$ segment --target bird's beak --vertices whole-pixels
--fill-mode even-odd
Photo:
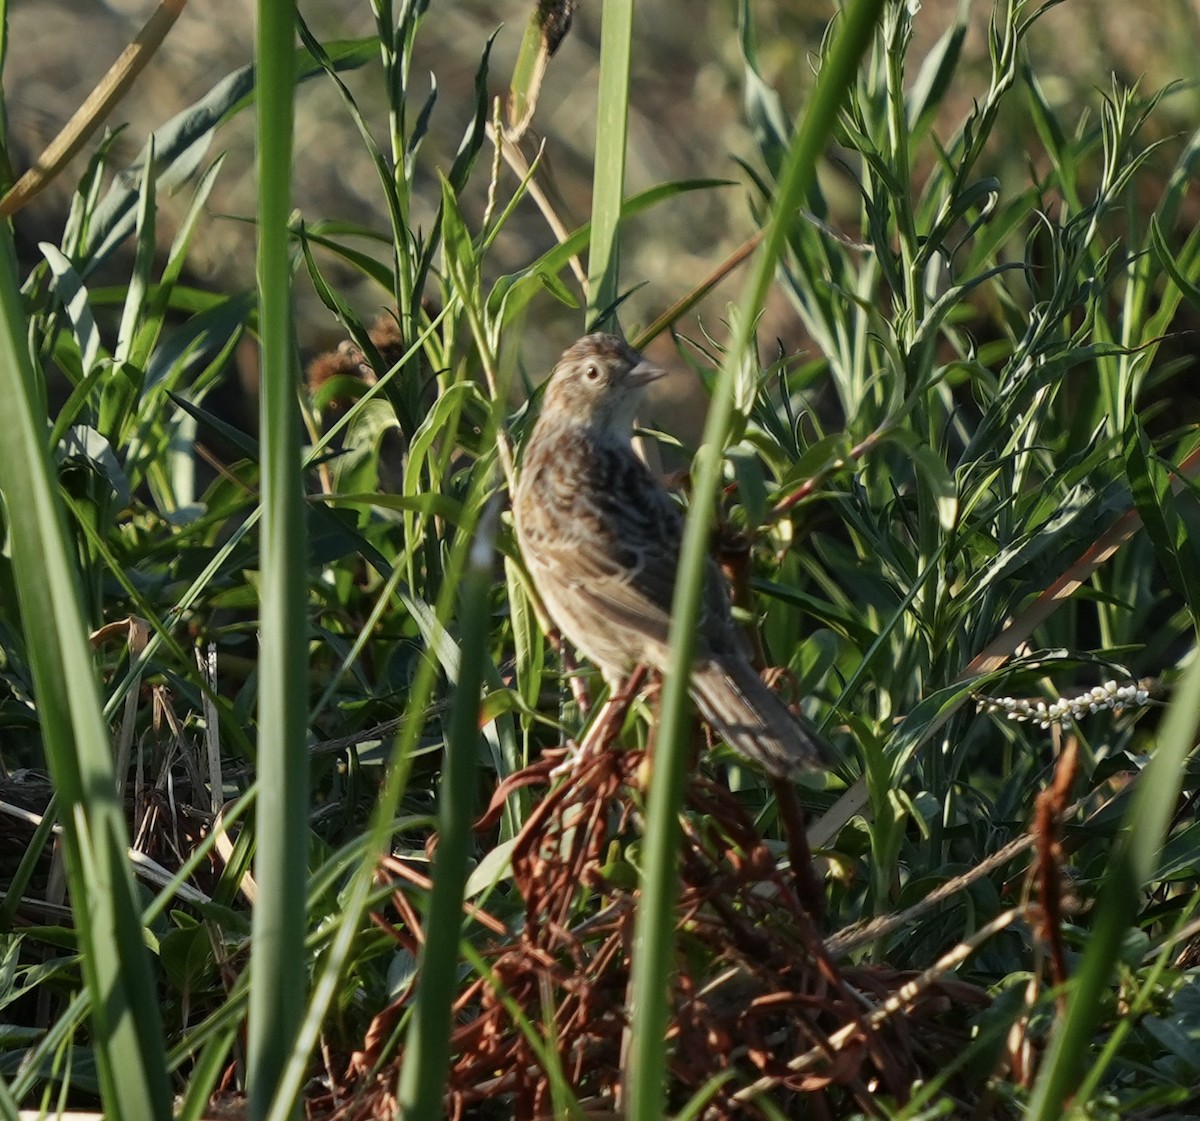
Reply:
[[[633,388],[641,388],[665,376],[667,371],[644,359],[629,371],[626,377],[626,384]]]

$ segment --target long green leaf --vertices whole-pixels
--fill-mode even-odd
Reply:
[[[666,1111],[664,1044],[669,1019],[677,880],[678,818],[687,766],[690,721],[688,683],[697,639],[693,622],[699,615],[710,528],[721,475],[722,451],[730,429],[737,383],[752,346],[754,328],[792,224],[815,179],[816,164],[883,9],[884,0],[856,0],[844,11],[841,29],[822,68],[808,109],[785,159],[769,224],[743,297],[726,360],[716,384],[704,432],[704,445],[698,458],[693,497],[687,520],[672,611],[671,652],[662,702],[661,721],[649,796],[642,894],[636,922],[631,980],[632,1032],[628,1082],[628,1116],[635,1121],[661,1121]]]
[[[608,0],[603,6],[596,143],[594,158],[591,236],[588,266],[589,281],[588,308],[589,326],[598,328],[597,316],[616,303],[618,294],[619,252],[618,234],[623,202],[628,122],[629,77],[633,28],[633,0]]]
[[[12,1095],[7,1083],[0,1077],[0,1117],[5,1121],[18,1121],[19,1115],[17,1104]]]
[[[1190,608],[1194,622],[1200,627],[1200,581],[1196,574],[1197,551],[1191,541],[1187,524],[1180,515],[1167,470],[1155,459],[1150,440],[1135,414],[1130,419],[1125,440],[1125,461],[1130,487],[1145,530],[1159,561],[1175,589],[1182,593]]]
[[[1178,684],[1174,700],[1165,719],[1155,756],[1141,777],[1105,875],[1091,935],[1078,972],[1069,987],[1066,1016],[1057,1023],[1044,1056],[1026,1114],[1028,1121],[1057,1121],[1067,1115],[1067,1101],[1077,1085],[1084,1058],[1092,1042],[1101,1010],[1110,998],[1110,978],[1120,956],[1123,937],[1137,919],[1140,893],[1158,868],[1159,856],[1176,807],[1186,763],[1200,733],[1200,657],[1194,657]]]
[[[494,506],[480,524],[463,578],[460,616],[463,621],[461,652],[439,796],[438,840],[424,947],[420,958],[413,1025],[409,1034],[399,1091],[404,1116],[419,1121],[434,1121],[443,1116],[442,1099],[450,1054],[451,1011],[457,991],[464,894],[471,846],[476,764],[480,744],[479,713],[490,620],[488,608],[497,513]],[[447,585],[454,588],[459,581],[447,578]]]
[[[104,720],[64,519],[46,441],[47,428],[37,403],[43,398],[34,381],[20,301],[12,236],[7,225],[0,228],[0,412],[5,418],[6,436],[0,443],[0,488],[5,494],[13,563],[47,759],[58,792],[69,882],[91,1010],[102,1095],[108,1114],[115,1118],[167,1118],[170,1107],[161,1022],[129,865],[123,808],[117,799],[109,736]]]
[[[260,785],[255,866],[259,895],[253,918],[248,1040],[249,1116],[266,1118],[293,1046],[303,1012],[308,979],[305,944],[308,834],[308,756],[305,747],[307,707],[306,531],[302,500],[300,430],[290,284],[289,217],[295,70],[292,52],[295,12],[292,0],[259,0],[257,25],[259,222],[258,263],[262,353],[261,428],[263,480],[261,627],[258,756]]]

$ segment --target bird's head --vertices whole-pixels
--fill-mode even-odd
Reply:
[[[628,439],[646,386],[664,375],[665,371],[649,362],[636,350],[617,336],[598,333],[584,336],[565,351],[555,368],[547,387],[542,406],[542,417],[549,416],[559,423],[580,424],[621,439]]]

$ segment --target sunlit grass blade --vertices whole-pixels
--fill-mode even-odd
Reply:
[[[261,790],[257,804],[255,876],[259,892],[253,920],[248,1038],[248,1083],[250,1116],[266,1117],[300,1024],[309,979],[305,949],[308,836],[307,673],[307,547],[301,483],[297,376],[291,304],[288,219],[290,206],[294,83],[293,44],[295,11],[291,0],[259,0],[256,51],[258,74],[258,267],[261,347],[262,541],[257,764]]]
[[[1042,1061],[1026,1115],[1029,1121],[1049,1121],[1067,1116],[1066,1102],[1075,1089],[1103,1007],[1110,998],[1110,979],[1119,957],[1124,936],[1139,917],[1139,895],[1152,877],[1177,804],[1188,755],[1194,750],[1200,726],[1200,658],[1193,654],[1192,662],[1178,684],[1151,763],[1142,774],[1106,872],[1089,940],[1076,976],[1070,981],[1066,1016],[1057,1023]]]
[[[0,1117],[5,1121],[18,1121],[19,1115],[17,1104],[13,1097],[6,1081],[0,1076]]]
[[[588,263],[588,318],[590,330],[607,326],[594,320],[602,311],[613,306],[618,296],[619,266],[619,231],[624,189],[629,100],[629,77],[633,30],[634,0],[608,0],[603,7],[597,127],[594,157],[591,235]]]
[[[162,1026],[126,853],[128,844],[123,808],[116,798],[111,743],[101,712],[96,676],[79,597],[79,577],[74,568],[46,440],[47,430],[26,346],[26,328],[20,302],[12,237],[6,225],[0,232],[0,408],[6,419],[6,439],[0,442],[0,477],[15,574],[37,695],[38,713],[46,755],[58,792],[72,901],[95,1033],[99,1072],[106,1109],[115,1117],[166,1117],[170,1111]]]
[[[687,762],[690,721],[688,681],[697,636],[692,621],[698,617],[710,529],[722,469],[722,452],[733,417],[735,388],[744,362],[753,360],[754,329],[795,214],[803,206],[815,177],[816,165],[884,7],[883,0],[860,0],[847,8],[836,39],[820,70],[817,86],[784,163],[767,230],[745,289],[725,362],[716,383],[694,473],[694,491],[688,515],[672,609],[671,656],[667,671],[649,800],[641,900],[637,916],[631,977],[632,1035],[627,1084],[629,1116],[635,1121],[660,1121],[666,1109],[665,1072],[662,1056],[669,1018],[677,880],[678,817]]]
[[[464,896],[472,834],[476,758],[479,748],[479,704],[487,655],[488,601],[497,513],[494,506],[480,523],[462,582],[462,652],[445,750],[445,760],[439,796],[438,843],[433,865],[433,889],[430,897],[425,942],[420,958],[413,1020],[408,1036],[398,1092],[405,1116],[418,1121],[434,1121],[443,1116],[442,1094],[450,1056],[451,1009],[457,993]]]

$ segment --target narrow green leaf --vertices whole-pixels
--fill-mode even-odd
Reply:
[[[956,483],[942,457],[928,444],[918,443],[911,450],[920,480],[927,487],[934,504],[941,529],[948,532],[954,528],[958,518],[958,492]]]
[[[93,367],[100,353],[101,346],[100,337],[89,305],[87,288],[69,260],[54,246],[48,243],[41,243],[40,247],[55,278],[55,288],[71,322],[79,348],[83,376],[87,375]]]
[[[113,356],[117,364],[129,362],[134,338],[146,304],[146,294],[157,248],[156,235],[156,181],[153,176],[143,177],[136,218],[136,244],[134,265],[127,292]],[[153,134],[147,142],[143,163],[153,166]]]
[[[1182,296],[1195,308],[1200,308],[1200,287],[1196,283],[1194,277],[1188,277],[1180,267],[1176,257],[1167,246],[1157,215],[1152,215],[1150,223],[1150,242],[1156,258]]]
[[[545,660],[545,639],[529,597],[519,577],[515,563],[506,558],[505,569],[512,625],[516,663],[516,676],[522,698],[531,710],[536,710],[541,690]]]
[[[1125,462],[1135,504],[1156,555],[1171,583],[1186,599],[1196,625],[1200,627],[1200,577],[1197,573],[1199,557],[1176,505],[1169,475],[1154,457],[1149,439],[1136,416],[1131,416],[1125,443]]]
[[[450,170],[446,177],[456,194],[462,191],[466,185],[476,158],[485,138],[489,112],[488,73],[490,55],[498,30],[489,37],[475,75],[474,84],[474,112],[461,141]]]
[[[305,950],[308,834],[307,673],[307,546],[302,498],[300,431],[289,253],[289,231],[295,70],[292,47],[296,14],[292,0],[259,0],[257,27],[258,274],[261,342],[262,542],[257,764],[261,790],[257,804],[255,874],[259,894],[253,917],[247,1043],[248,1106],[252,1120],[267,1117],[296,1041],[308,990],[307,957]]]
[[[633,32],[633,0],[608,0],[603,6],[596,140],[594,154],[591,235],[588,263],[588,321],[600,329],[606,326],[599,316],[607,309],[616,305],[619,289],[619,231],[624,193],[631,51]]]
[[[303,231],[304,242],[321,246],[340,257],[364,275],[373,280],[386,292],[391,292],[394,286],[391,269],[366,253],[355,249],[325,234],[318,232],[311,226],[304,226]]]
[[[751,6],[749,0],[739,0],[738,17],[739,43],[742,54],[745,87],[743,95],[746,117],[761,155],[772,176],[778,176],[790,144],[791,128],[778,95],[762,78],[758,65]]]
[[[843,12],[840,28],[818,76],[816,88],[782,167],[771,217],[741,301],[735,328],[713,395],[694,472],[694,493],[687,519],[672,610],[670,662],[666,673],[653,775],[650,782],[642,889],[636,920],[630,988],[632,1021],[628,1074],[628,1115],[632,1121],[660,1121],[666,1114],[664,1043],[669,1016],[675,935],[674,911],[678,880],[677,857],[680,807],[687,765],[689,732],[688,683],[694,651],[711,520],[721,477],[721,455],[732,420],[737,376],[752,348],[754,327],[787,240],[793,216],[803,205],[815,180],[816,165],[883,10],[883,0],[854,0]]]
[[[443,779],[439,793],[438,845],[434,861],[426,934],[419,961],[414,1013],[399,1081],[399,1096],[405,1116],[418,1121],[438,1121],[443,1115],[442,1101],[450,1054],[451,1010],[456,996],[464,898],[472,833],[476,761],[479,748],[479,709],[488,639],[491,566],[498,513],[494,505],[478,529],[463,580],[460,613],[463,631],[454,702],[446,743]]]
[[[59,796],[70,889],[95,1034],[95,1051],[105,1109],[112,1117],[165,1118],[171,1111],[161,1023],[127,856],[127,839],[123,808],[117,800],[109,734],[101,715],[100,699],[79,596],[79,577],[72,564],[67,532],[45,440],[46,429],[28,353],[10,229],[0,226],[0,412],[6,419],[6,436],[0,443],[0,489],[4,491],[13,566],[23,618],[30,624],[26,643],[37,693],[38,712],[47,758]]]
[[[1153,875],[1177,804],[1187,758],[1194,749],[1200,728],[1200,657],[1194,657],[1179,681],[1151,763],[1141,775],[1105,873],[1091,934],[1078,971],[1068,987],[1066,1016],[1057,1021],[1042,1061],[1025,1116],[1031,1121],[1056,1121],[1068,1115],[1068,1100],[1077,1084],[1103,1008],[1110,999],[1110,978],[1120,956],[1123,938],[1138,917],[1140,893]]]
[[[914,137],[925,130],[939,107],[957,70],[963,43],[966,37],[969,0],[959,0],[954,19],[925,56],[906,100],[908,126]]]

